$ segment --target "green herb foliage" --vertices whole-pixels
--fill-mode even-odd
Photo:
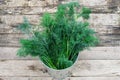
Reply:
[[[94,34],[96,33],[91,29],[87,26],[89,26],[89,24],[87,21],[87,19],[89,19],[91,11],[89,8],[87,8],[83,7],[80,12],[76,11],[79,9],[80,5],[76,2],[72,2],[67,4],[62,4],[58,6],[57,11],[57,12],[53,14],[45,13],[42,18],[41,23],[38,27],[42,26],[42,30],[40,32],[37,28],[37,30],[33,30],[34,27],[30,25],[29,21],[25,18],[23,23],[19,26],[19,29],[23,32],[29,35],[31,35],[33,36],[26,39],[22,39],[20,40],[21,46],[17,54],[20,56],[24,56],[24,57],[29,55],[34,56],[39,56],[39,57],[43,62],[45,64],[49,67],[55,69],[64,69],[73,65],[73,64],[76,60],[78,56],[79,52],[91,46],[93,46],[97,43],[97,39]],[[83,17],[83,21],[79,21],[78,19]]]

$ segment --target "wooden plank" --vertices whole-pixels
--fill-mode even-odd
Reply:
[[[120,34],[114,34],[116,33],[112,34],[109,34],[99,35],[99,41],[100,39],[99,43],[99,46],[111,46],[109,45],[114,46],[119,46],[120,44]]]
[[[90,24],[94,26],[99,25],[99,26],[102,25],[100,26],[105,25],[119,25],[119,14],[91,14],[89,21],[90,21]]]
[[[111,80],[119,80],[120,78],[120,77],[69,77],[64,80],[108,80],[106,79]],[[30,80],[53,80],[51,78],[47,77],[31,77]]]
[[[120,33],[119,23],[118,18],[119,18],[117,14],[91,14],[91,19],[89,20],[90,22],[90,27],[94,29],[97,33],[102,34],[102,33],[107,34],[105,33],[110,34],[118,33],[116,34]],[[0,33],[16,33],[16,27],[20,24],[18,23],[22,23],[23,21],[23,17],[26,16],[31,23],[34,24],[38,24],[39,22],[39,15],[14,15],[16,16],[11,15],[8,15],[4,16],[0,16],[0,23],[1,21],[0,28]]]
[[[14,47],[19,47],[20,46],[19,41],[19,40],[23,38],[27,38],[27,36],[25,35],[17,33],[19,34],[14,33],[16,34],[11,34],[7,33],[9,34],[0,34],[0,46],[2,47],[6,47],[4,46],[8,47],[7,46],[11,47],[9,46]],[[111,35],[107,35],[103,34],[105,35],[99,35],[98,37],[100,41],[98,45],[99,46],[119,46],[120,44],[120,35],[119,34]]]
[[[19,24],[13,25],[9,26],[11,25],[1,24],[0,25],[0,34],[12,33],[10,34],[17,33],[15,34],[20,33],[21,35],[21,31],[18,30],[17,27]]]
[[[36,13],[36,15],[45,13],[46,12],[52,13],[56,12],[57,7],[56,6],[54,7],[46,6],[48,7],[31,7],[27,6],[29,7],[4,7],[0,9],[0,15],[22,15],[20,14],[25,15],[35,15]],[[90,7],[93,13],[112,13],[112,10],[107,8],[109,6],[89,6],[88,5],[89,9]]]
[[[111,46],[109,45],[115,46],[119,46],[120,44],[120,30],[119,26],[92,26],[91,24],[90,28],[94,29],[96,31],[97,35],[100,40],[100,41],[99,45],[102,46]],[[0,33],[1,41],[0,39],[1,42],[0,43],[3,43],[0,45],[6,46],[6,44],[10,46],[19,46],[18,43],[18,41],[19,39],[24,37],[22,33],[21,35],[21,32],[17,30],[16,26],[18,25],[10,26],[6,25],[2,24],[4,25],[0,25]],[[14,44],[11,43],[14,42]],[[8,43],[10,44],[7,44]]]
[[[37,1],[39,0],[29,0],[31,1],[24,0],[18,1],[20,0],[1,0],[1,7],[5,6],[10,7],[22,6],[26,7],[24,6],[40,6],[44,5],[44,2],[46,1],[41,0]]]
[[[39,58],[30,57],[30,56],[23,58],[25,57],[21,57],[17,56],[17,50],[20,48],[12,47],[0,47],[0,52],[1,50],[0,55],[0,60],[16,60],[20,59],[25,60],[37,59]]]
[[[120,50],[119,52],[120,47],[92,47],[94,48],[90,48],[90,50],[85,50],[80,53],[80,58],[78,59],[83,60],[119,60],[120,58],[120,53],[119,55]]]
[[[2,15],[7,14],[39,14],[41,11],[41,9],[44,13],[44,10],[47,10],[51,12],[53,10],[54,10],[59,3],[64,3],[72,1],[70,0],[64,0],[60,1],[56,0],[52,1],[54,0],[31,0],[30,1],[24,0],[20,0],[22,1],[18,3],[18,1],[16,0],[2,0],[0,4],[1,4],[0,9],[0,14],[4,14]],[[88,7],[92,9],[92,12],[99,13],[119,12],[119,11],[118,7],[120,6],[118,3],[120,2],[117,0],[98,0],[100,1],[92,0],[77,0],[81,6],[84,6]],[[49,10],[47,9],[48,7],[49,9]]]
[[[120,46],[116,47],[93,47],[89,49],[91,50],[85,50],[81,52],[80,51],[79,60],[120,60],[120,53],[119,55],[120,50]],[[13,47],[15,48],[11,47],[0,47],[0,60],[20,60],[18,59],[26,60],[24,59],[28,60],[35,59],[39,59],[37,58],[33,58],[29,56],[24,58],[23,57],[19,57],[15,54],[17,54],[17,50],[20,48],[17,48]]]
[[[113,25],[118,26],[119,24],[119,20],[118,22],[119,18],[119,14],[92,14],[89,16],[91,16],[89,20],[89,22],[90,22],[92,26],[96,26],[97,25],[99,26],[102,25],[100,26],[105,25]],[[39,19],[40,19],[42,18],[38,15],[14,15],[15,16],[11,15],[1,15],[0,18],[2,24],[15,25],[13,24],[21,23],[23,21],[23,17],[26,16],[28,19],[32,24],[36,24],[39,23]],[[79,18],[78,20],[80,20]]]
[[[35,15],[42,14],[46,12],[53,13],[56,11],[56,7],[44,7],[46,8],[40,7],[4,7],[6,8],[2,8],[0,13],[2,13],[0,15],[16,15],[14,14],[19,15]]]
[[[112,46],[116,47],[114,46],[120,46],[120,40],[114,39],[116,40],[112,39],[110,40],[101,40],[99,44],[97,45],[100,46],[106,46],[107,47]]]
[[[112,35],[116,34],[120,34],[120,26],[118,25],[119,26],[106,25],[95,25],[94,27],[91,23],[90,28],[91,28],[97,33],[102,36],[103,35],[107,34],[105,35],[110,34],[108,35],[112,34],[110,35],[114,34]]]
[[[120,78],[120,77],[69,77],[64,80],[119,80]],[[50,77],[0,77],[1,80],[52,80],[52,78]]]
[[[16,6],[46,6],[46,5],[53,5],[53,2],[54,4],[58,4],[58,0],[54,1],[53,0],[30,0],[30,1],[27,1],[27,0],[21,0],[20,3],[19,0],[3,0],[1,1],[1,6],[16,7]],[[108,1],[107,0],[99,0],[99,1],[96,1],[96,0],[78,0],[79,3],[80,3],[81,5],[85,5],[85,6],[97,6],[97,5],[100,5],[100,6],[107,5],[107,3]],[[62,1],[60,1],[61,3],[70,2],[70,0],[62,0]],[[18,3],[19,2],[19,3]]]
[[[90,28],[94,29],[95,32],[101,34],[107,34],[105,33],[109,34],[113,33],[111,34],[115,33],[115,31],[114,27],[115,28],[117,29],[115,30],[119,29],[119,27],[113,26],[110,28],[107,26],[97,26],[93,27],[95,26],[90,26]],[[13,34],[14,33],[21,33],[19,32],[21,31],[17,30],[17,26],[20,24],[13,25],[1,24],[0,25],[0,33],[2,34],[9,33]],[[119,31],[116,32],[117,33],[119,33]]]
[[[119,46],[120,44],[120,39],[119,32],[120,34],[119,26],[116,27],[116,25],[119,25],[118,17],[119,18],[117,14],[91,14],[91,19],[89,20],[91,25],[91,28],[95,29],[96,32],[98,32],[98,36],[99,36],[101,41],[100,44],[100,45],[105,46],[111,46],[109,45],[115,46]],[[24,36],[21,34],[14,34],[13,33],[17,33],[13,31],[16,30],[16,26],[23,21],[23,16],[25,15],[7,15],[5,16],[0,16],[0,19],[2,24],[0,24],[0,33],[3,33],[1,34],[0,35],[1,39],[0,40],[0,45],[3,46],[19,46],[18,44],[18,40],[22,37]],[[26,15],[26,16],[31,23],[34,24],[38,24],[39,22],[39,15]],[[7,33],[12,33],[12,34],[5,34]],[[112,34],[110,35],[105,35],[107,34]]]
[[[25,37],[21,34],[0,34],[0,46],[21,46],[19,45],[19,41],[22,37],[23,38]]]
[[[93,77],[97,76],[102,77],[106,77],[104,76],[109,77],[118,76],[119,78],[120,74],[120,72],[119,74],[120,69],[119,65],[120,66],[119,60],[86,60],[82,61],[79,61],[75,69],[74,70],[72,75],[74,76],[78,75],[76,76],[82,76],[80,77],[84,76],[83,77],[87,76],[86,77],[88,76],[91,77],[89,76]]]
[[[63,1],[56,0],[52,1],[54,0],[38,0],[40,1],[36,0],[29,0],[31,1],[24,0],[20,0],[22,1],[18,3],[18,0],[2,0],[0,3],[1,4],[0,9],[1,9],[0,13],[3,14],[21,14],[19,13],[26,14],[31,14],[27,11],[33,12],[32,13],[36,14],[37,11],[37,14],[39,10],[40,10],[42,9],[38,9],[43,7],[45,9],[46,9],[45,7],[51,7],[53,10],[55,6],[56,7],[59,3],[64,3],[72,1],[70,0],[61,0]],[[81,6],[85,6],[93,9],[91,10],[96,13],[103,12],[103,13],[110,12],[117,12],[120,10],[116,8],[120,6],[118,3],[120,2],[117,0],[98,0],[100,1],[92,0],[77,0]],[[37,8],[33,8],[33,7],[37,7]]]
[[[0,17],[1,23],[9,26],[13,26],[13,27],[18,24],[23,22],[23,18],[26,17],[27,17],[29,21],[33,24],[34,23],[35,24],[39,23],[40,16],[38,15],[7,15],[1,16],[0,14]]]
[[[96,6],[100,5],[98,6],[109,5],[107,4],[109,0],[108,1],[106,0],[98,0],[100,1],[92,0],[78,0],[79,2],[80,3],[86,6]]]
[[[120,34],[120,27],[118,26],[104,25],[95,25],[97,26],[90,25],[89,27],[93,29],[99,36],[106,35],[111,35],[109,34],[114,35]],[[13,34],[18,33],[16,34],[20,33],[18,34],[22,33],[18,30],[17,31],[17,27],[19,24],[10,25],[6,24],[0,24],[0,34],[4,34],[8,33],[12,34],[15,33]]]
[[[11,76],[15,77],[20,76],[18,77],[23,76],[23,77],[26,76],[49,76],[47,72],[46,71],[46,70],[42,65],[39,60],[25,60],[27,61],[21,60],[17,60],[19,61],[13,60],[9,60],[5,61],[0,61],[0,76],[9,76],[13,77]]]
[[[108,1],[109,7],[109,9],[113,9],[115,12],[119,6],[120,8],[120,3],[119,5],[120,1],[120,0],[110,0]],[[119,10],[119,9],[118,8],[118,10]]]
[[[63,3],[70,2],[70,0],[64,0],[60,1],[56,0],[55,1],[51,0],[29,0],[31,1],[24,0],[20,0],[22,1],[18,3],[18,0],[1,0],[0,5],[1,3],[0,8],[0,14],[14,14],[12,15],[17,14],[38,14],[42,12],[42,13],[46,10],[51,11],[49,12],[53,11],[54,11],[54,10],[59,3]],[[116,0],[112,1],[114,0],[98,0],[100,1],[92,0],[78,0],[78,2],[79,2],[81,6],[85,6],[91,8],[92,10],[92,12],[97,13],[109,13],[114,12],[118,12],[120,11],[116,8],[119,7],[119,2],[118,0],[114,1]]]
[[[0,80],[29,80],[29,78],[27,77],[9,77],[5,76],[7,77],[0,77]]]
[[[79,60],[73,69],[72,73],[71,71],[71,76],[78,77],[119,77],[120,75],[120,66],[119,68],[120,64],[120,60],[80,60],[80,62]],[[0,76],[10,76],[8,77],[12,76],[10,77],[14,76],[16,77],[25,76],[39,77],[43,76],[41,77],[49,76],[45,68],[38,60],[8,60],[4,61],[0,61]]]

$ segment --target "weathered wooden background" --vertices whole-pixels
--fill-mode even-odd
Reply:
[[[29,58],[31,57],[24,58],[20,58],[16,56],[16,52],[19,47],[20,46],[18,42],[20,38],[24,37],[24,35],[17,31],[16,30],[16,26],[23,21],[23,16],[26,16],[31,23],[34,24],[38,24],[41,16],[45,11],[52,13],[56,11],[56,6],[60,3],[67,2],[71,0],[0,0],[0,80],[51,80],[51,78],[48,74],[46,70],[36,58],[34,59]],[[92,28],[96,31],[97,35],[100,39],[100,43],[97,47],[91,48],[90,52],[86,50],[80,54],[80,58],[76,66],[76,69],[71,73],[73,74],[66,79],[67,80],[108,80],[106,79],[113,80],[120,80],[120,0],[78,0],[81,5],[82,6],[86,6],[92,9],[92,12],[91,17],[89,21],[91,25],[89,26]]]

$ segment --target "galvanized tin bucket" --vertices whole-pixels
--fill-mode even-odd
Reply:
[[[44,66],[47,70],[49,74],[49,75],[53,77],[53,80],[62,80],[69,76],[71,76],[72,69],[73,71],[75,67],[76,62],[77,63],[79,56],[79,54],[76,60],[73,65],[65,69],[58,70],[51,68],[47,66],[41,61]]]

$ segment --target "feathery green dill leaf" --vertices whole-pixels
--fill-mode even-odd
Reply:
[[[29,55],[32,56],[39,56],[39,57],[43,63],[47,65],[49,67],[55,69],[64,69],[69,67],[73,65],[77,58],[80,51],[81,52],[83,50],[95,45],[98,41],[97,36],[96,38],[94,30],[90,29],[89,26],[89,22],[82,20],[84,21],[78,21],[77,19],[82,17],[84,19],[89,19],[90,17],[91,10],[89,8],[83,7],[79,13],[77,10],[81,6],[76,2],[71,3],[59,5],[56,12],[52,14],[48,13],[45,13],[42,18],[39,27],[43,26],[42,27],[43,29],[42,31],[36,30],[32,30],[32,27],[27,19],[25,18],[23,23],[19,26],[19,29],[25,33],[31,35],[32,32],[32,37],[25,39],[23,39],[20,41],[21,47],[18,51],[17,55],[25,57]]]

